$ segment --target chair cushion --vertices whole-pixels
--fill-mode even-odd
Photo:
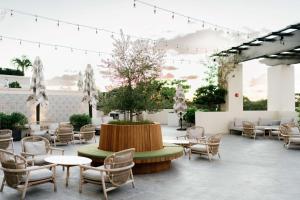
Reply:
[[[26,142],[24,143],[25,151],[25,152],[36,155],[42,155],[47,153],[46,146],[45,147],[45,142],[43,141],[36,141],[32,142]]]
[[[30,134],[30,135],[35,136],[45,136],[47,134],[47,130],[41,130],[37,131],[32,131]]]
[[[207,152],[207,146],[203,144],[196,144],[194,145],[193,145],[190,147],[192,151]]]
[[[290,135],[299,135],[300,137],[300,133],[298,127],[290,127],[289,132]]]
[[[46,155],[38,155],[34,156],[33,162],[34,160],[34,165],[43,165],[48,163],[45,161],[45,158],[49,156],[50,155],[44,154]]]
[[[277,131],[273,130],[272,129],[271,134],[274,135],[278,136],[280,133],[280,131]]]
[[[290,137],[289,141],[293,143],[299,143],[300,145],[300,138],[296,137]]]
[[[52,176],[52,171],[48,169],[43,168],[45,169],[41,169],[35,170],[30,172],[29,181],[34,181],[41,180],[49,178],[53,177]],[[21,182],[25,182],[26,180],[26,175],[23,175],[21,180],[23,181]],[[31,167],[26,168],[28,169],[39,168],[37,167],[39,166],[33,166]]]
[[[57,123],[51,123],[49,126],[49,130],[54,131],[59,127],[59,124]]]
[[[40,125],[38,124],[31,124],[30,127],[31,130],[34,131],[40,131]]]
[[[255,129],[256,134],[265,134],[265,131],[256,129],[256,131]]]
[[[87,179],[95,181],[99,181],[100,182],[103,174],[104,177],[105,175],[105,181],[109,181],[108,177],[107,177],[105,172],[102,173],[102,176],[100,172],[95,170],[89,169],[87,170],[85,170],[82,175],[83,175],[84,178]],[[103,170],[103,166],[101,166],[99,167],[96,168],[102,168]]]
[[[81,135],[79,133],[75,133],[77,134],[74,134],[74,138],[80,138]],[[81,136],[81,138],[82,138],[82,137]]]

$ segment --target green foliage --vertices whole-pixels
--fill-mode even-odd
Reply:
[[[144,120],[138,121],[134,122],[136,121],[119,120],[117,121],[112,121],[108,122],[108,124],[123,125],[138,125],[149,124],[153,124],[155,123],[149,120]]]
[[[221,105],[225,103],[225,97],[227,93],[227,90],[224,89],[214,85],[209,85],[207,86],[201,87],[196,90],[195,96],[193,100],[194,105],[198,108],[201,109],[205,109],[209,111],[220,111],[221,107]]]
[[[24,72],[23,72],[19,70],[12,69],[6,68],[0,68],[0,74],[7,75],[23,76],[24,76]]]
[[[18,81],[13,82],[9,83],[9,88],[21,88],[21,87]]]
[[[208,85],[215,85],[217,84],[218,74],[218,67],[217,63],[210,59],[205,63],[206,68],[207,66],[207,71],[204,72],[205,76],[206,75],[204,79]]]
[[[22,58],[16,58],[12,59],[12,61],[11,62],[16,66],[18,70],[21,69],[21,70],[24,74],[25,70],[27,70],[31,65],[32,67],[32,64],[29,58],[28,58],[24,55],[22,56],[20,57]]]
[[[14,112],[10,114],[0,113],[0,129],[10,129],[23,128],[26,123],[28,123],[28,121],[25,115],[21,113],[17,112]]]
[[[71,124],[72,124],[75,130],[78,130],[83,126],[87,124],[90,124],[91,123],[91,119],[89,115],[85,114],[75,114],[71,115],[69,119]]]
[[[267,99],[264,99],[256,101],[252,101],[247,97],[244,96],[243,99],[243,110],[267,110]]]
[[[183,118],[186,122],[191,124],[195,124],[195,113],[197,110],[197,108],[193,107],[189,107],[183,117]]]

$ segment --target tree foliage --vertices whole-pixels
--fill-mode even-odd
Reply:
[[[163,63],[164,53],[162,50],[158,50],[150,41],[142,40],[131,41],[129,37],[125,36],[121,30],[120,39],[115,39],[114,44],[113,55],[111,59],[103,60],[104,65],[101,66],[105,68],[113,81],[119,86],[100,98],[106,98],[105,102],[100,102],[100,107],[106,107],[105,110],[118,110],[130,113],[129,114],[130,120],[132,122],[134,114],[140,113],[142,111],[154,111],[160,108],[160,94],[159,94],[162,84],[156,81],[156,78],[159,77],[161,67]]]
[[[22,55],[21,58],[15,58],[11,60],[13,61],[11,61],[17,68],[18,69],[20,70],[21,69],[23,73],[30,67],[32,66],[32,63],[29,58],[28,58],[24,55]]]
[[[256,101],[252,101],[247,97],[244,96],[243,99],[243,110],[267,110],[267,99],[264,99]]]
[[[193,100],[193,102],[197,108],[206,110],[211,111],[220,111],[221,107],[222,106],[220,105],[225,103],[225,97],[227,93],[228,92],[224,89],[214,85],[209,85],[207,86],[201,87],[196,90],[195,96]]]

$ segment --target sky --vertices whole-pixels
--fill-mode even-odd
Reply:
[[[186,79],[192,88],[187,97],[191,98],[194,90],[204,84],[203,80],[206,69],[203,63],[212,53],[239,44],[243,41],[247,40],[247,36],[227,35],[223,30],[210,28],[206,23],[204,29],[201,23],[192,22],[187,24],[187,19],[176,16],[172,19],[170,13],[165,13],[159,10],[154,15],[153,8],[136,3],[136,8],[133,8],[133,0],[51,0],[46,1],[30,0],[0,0],[0,35],[41,42],[64,45],[78,48],[109,52],[113,49],[111,34],[99,31],[97,35],[95,30],[88,30],[81,26],[78,32],[77,27],[61,23],[57,27],[57,22],[51,22],[38,18],[25,16],[15,13],[11,16],[10,12],[4,9],[11,9],[71,22],[107,29],[118,32],[122,29],[125,34],[154,39],[166,39],[166,59],[162,73],[162,79]],[[243,32],[247,32],[252,37],[265,34],[285,27],[291,24],[299,22],[300,16],[298,9],[300,5],[300,0],[251,0],[228,0],[224,1],[214,0],[144,0],[149,3],[193,17]],[[4,39],[0,43],[0,67],[8,67],[12,68],[11,59],[26,54],[32,61],[37,56],[41,56],[44,66],[47,89],[71,89],[76,90],[77,75],[79,71],[83,72],[87,64],[91,64],[95,72],[97,86],[102,92],[113,86],[113,82],[105,77],[105,73],[101,69],[102,59],[106,59],[110,56],[74,51],[68,49],[40,46],[23,42]],[[243,86],[245,95],[254,100],[267,97],[267,67],[257,61],[245,62],[243,72],[244,81]],[[300,71],[296,65],[295,76],[296,92],[300,92]],[[32,71],[28,71],[25,75],[30,76]]]

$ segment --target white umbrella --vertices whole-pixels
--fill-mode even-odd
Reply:
[[[87,102],[89,105],[89,116],[92,117],[92,107],[95,107],[96,105],[96,89],[95,84],[94,73],[91,65],[89,64],[88,64],[85,71],[84,78],[84,86],[83,88],[84,96],[82,100],[82,102]]]
[[[81,70],[78,75],[78,83],[77,81],[78,90],[81,91],[83,90],[83,76],[81,72]]]
[[[48,104],[48,98],[46,94],[46,89],[44,80],[43,69],[43,65],[39,57],[37,56],[33,64],[32,69],[33,73],[32,74],[30,86],[30,89],[32,89],[33,93],[28,97],[27,102],[35,105],[36,107],[36,121],[40,121],[40,105],[43,106],[47,106]]]
[[[185,100],[185,96],[184,91],[181,85],[178,85],[176,89],[176,93],[174,98],[175,102],[175,104],[173,106],[174,111],[179,115],[180,119],[180,126],[181,126],[180,130],[183,130],[182,125],[182,121],[183,113],[187,110],[187,106]]]

